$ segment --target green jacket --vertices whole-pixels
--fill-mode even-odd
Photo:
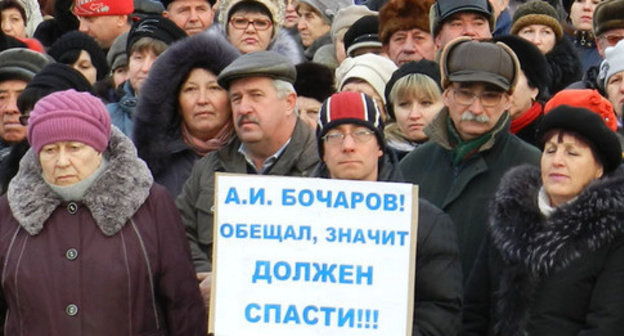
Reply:
[[[190,175],[176,201],[176,205],[180,211],[190,245],[194,264],[197,272],[206,272],[211,271],[213,233],[214,186],[214,172],[225,172],[246,174],[249,170],[248,165],[243,155],[238,152],[241,142],[235,136],[230,143],[218,151],[212,152],[196,162]],[[319,161],[316,137],[309,127],[298,119],[289,144],[270,170],[269,175],[296,176],[309,176]]]
[[[479,152],[458,166],[453,167],[446,123],[448,116],[448,109],[444,108],[428,127],[430,141],[411,152],[400,163],[400,168],[406,180],[419,186],[420,196],[429,201],[447,213],[456,225],[464,277],[464,282],[468,278],[485,234],[485,230],[489,215],[488,206],[504,173],[513,167],[527,163],[538,166],[541,153],[534,147],[524,142],[509,132],[509,120],[500,123],[499,128],[492,132],[492,138],[479,148]],[[508,113],[504,113],[501,118],[509,119]]]

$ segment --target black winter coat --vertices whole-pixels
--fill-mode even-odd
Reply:
[[[462,288],[463,280],[457,240],[457,235],[451,220],[445,213],[424,199],[420,198],[418,208],[418,220],[415,291],[414,305],[413,336],[450,336],[457,335],[460,327],[462,300],[463,293]],[[379,181],[387,181],[402,182],[403,178],[394,155],[387,147],[384,155],[380,160]],[[329,178],[329,173],[322,161],[313,176]]]
[[[546,218],[538,208],[537,199],[541,184],[540,171],[534,167],[522,166],[510,171],[504,178],[492,204],[488,240],[481,250],[480,256],[466,288],[463,335],[539,336],[576,335],[621,335],[624,329],[624,175],[620,173],[593,182],[584,189],[575,201],[561,206]]]
[[[430,140],[407,155],[400,163],[400,169],[408,181],[419,185],[419,195],[441,209],[450,216],[457,230],[462,267],[465,281],[477,257],[479,249],[486,235],[487,205],[491,200],[502,177],[510,168],[528,163],[537,165],[539,163],[540,151],[508,132],[508,122],[501,126],[487,143],[481,147],[479,152],[457,167],[453,165],[451,159],[451,147],[448,141],[446,122],[448,115],[448,109],[444,107],[426,128]],[[507,118],[504,114],[501,118]]]

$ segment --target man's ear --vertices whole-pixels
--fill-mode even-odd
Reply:
[[[297,97],[296,93],[292,92],[290,92],[285,98],[286,105],[288,113],[289,114],[295,114],[296,104]]]
[[[126,15],[117,15],[116,18],[118,18],[114,21],[118,27],[122,27],[127,24],[128,24],[128,16]]]
[[[504,111],[508,111],[511,107],[512,103],[512,97],[508,92],[504,93],[502,98],[506,101],[503,102],[504,110]]]
[[[450,104],[450,91],[452,88],[452,86],[448,86],[443,92],[442,95],[442,99],[443,103],[445,106],[449,106]]]

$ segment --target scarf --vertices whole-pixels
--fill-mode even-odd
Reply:
[[[452,162],[455,167],[466,161],[471,157],[479,152],[481,147],[496,135],[502,128],[508,119],[508,113],[505,112],[491,130],[479,137],[471,140],[466,141],[462,140],[453,125],[450,117],[446,120],[448,132],[449,143],[452,148],[451,152]]]
[[[66,186],[61,186],[52,184],[44,178],[43,179],[48,186],[62,198],[66,201],[81,201],[83,197],[87,191],[96,181],[102,174],[105,170],[108,164],[107,159],[102,155],[102,160],[99,167],[92,173],[84,179],[74,184]]]
[[[233,126],[230,119],[219,131],[214,137],[210,139],[205,141],[193,136],[188,129],[185,123],[182,123],[182,134],[184,142],[193,149],[193,151],[202,157],[208,153],[215,150],[222,148],[227,142],[231,136],[233,132]]]
[[[533,102],[532,106],[527,110],[521,114],[518,118],[512,120],[510,129],[511,133],[516,134],[521,130],[531,123],[541,115],[543,110],[542,105],[538,102]]]

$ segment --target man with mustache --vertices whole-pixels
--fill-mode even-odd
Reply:
[[[220,150],[211,152],[195,163],[193,170],[176,201],[185,225],[196,270],[198,273],[211,271],[213,234],[214,172],[223,172],[253,174],[297,176],[308,176],[319,161],[315,134],[296,114],[295,109],[297,96],[293,86],[296,76],[295,66],[284,57],[272,51],[262,51],[242,55],[222,71],[218,78],[219,85],[227,90],[229,94],[236,137]]]
[[[470,272],[485,233],[488,216],[488,205],[503,174],[512,167],[525,163],[537,165],[540,157],[539,151],[509,132],[510,117],[507,111],[511,105],[511,95],[514,89],[520,69],[516,55],[508,46],[498,43],[472,40],[468,37],[461,37],[452,41],[443,49],[440,60],[443,90],[442,98],[445,106],[424,130],[430,141],[414,150],[401,161],[400,168],[407,180],[419,185],[420,196],[442,209],[451,217],[456,226],[465,281]]]

